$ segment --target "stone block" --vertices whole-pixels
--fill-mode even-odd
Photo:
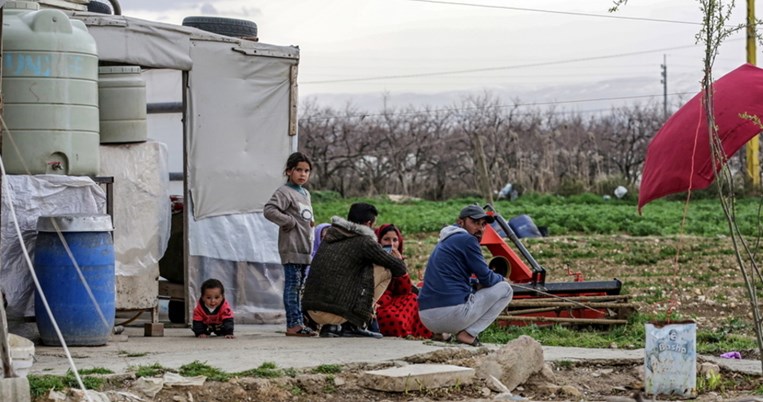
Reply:
[[[477,375],[479,378],[486,379],[492,376],[496,378],[510,390],[514,390],[518,386],[525,383],[529,379],[538,373],[542,372],[544,368],[544,359],[542,346],[532,338],[527,336],[522,336],[508,343],[500,349],[482,358],[478,365]]]
[[[163,337],[164,333],[164,325],[161,323],[144,323],[144,336],[149,337]]]
[[[361,386],[375,390],[389,392],[403,392],[471,384],[474,377],[474,369],[460,366],[433,364],[416,364],[406,366],[365,372],[360,379]]]

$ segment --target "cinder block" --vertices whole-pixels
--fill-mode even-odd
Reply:
[[[415,391],[460,385],[471,384],[475,375],[474,369],[460,366],[431,364],[418,364],[381,370],[369,371],[365,372],[361,378],[361,383],[364,387],[376,390],[390,392],[400,392]]]
[[[0,401],[29,402],[31,402],[31,396],[29,384],[27,378],[4,378],[0,380]]]
[[[164,324],[160,323],[144,323],[144,336],[149,337],[163,337],[164,333]]]

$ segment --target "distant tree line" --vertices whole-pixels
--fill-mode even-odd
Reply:
[[[399,194],[436,200],[466,195],[483,195],[497,191],[510,182],[516,190],[562,194],[574,194],[589,191],[609,195],[618,184],[633,189],[638,182],[648,143],[665,121],[660,103],[613,108],[609,112],[590,116],[547,109],[520,107],[517,102],[506,105],[490,94],[463,98],[454,108],[413,107],[385,109],[377,113],[363,112],[350,105],[341,110],[321,106],[314,102],[303,103],[299,121],[300,149],[310,155],[314,161],[313,190],[332,190],[344,196],[371,196],[381,194]]]

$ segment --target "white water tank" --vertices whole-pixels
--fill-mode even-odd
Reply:
[[[9,174],[37,174],[96,175],[99,169],[98,63],[96,43],[83,22],[69,19],[62,11],[51,9],[39,10],[38,2],[17,0],[7,2],[4,7],[2,92],[4,101],[3,118],[11,134],[4,133],[2,139],[2,157]]]
[[[99,96],[100,118],[100,143],[105,144],[145,142],[147,138],[146,84],[141,75],[141,68],[137,66],[107,66],[99,68]]]

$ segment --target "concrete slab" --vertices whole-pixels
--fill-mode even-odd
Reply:
[[[711,362],[723,368],[737,372],[744,373],[742,374],[756,375],[760,376],[763,372],[760,360],[734,359],[728,359],[711,356],[703,356],[698,356],[698,359]]]
[[[0,379],[0,401],[28,402],[31,401],[31,396],[29,383],[27,378],[4,378]]]
[[[280,368],[304,368],[327,364],[376,363],[403,360],[407,357],[455,347],[470,348],[441,342],[417,341],[388,337],[382,339],[362,338],[304,338],[284,336],[284,325],[236,325],[236,339],[215,338],[201,339],[195,338],[190,328],[170,328],[165,326],[164,337],[144,337],[144,329],[141,325],[126,328],[127,341],[110,343],[100,347],[70,347],[77,368],[107,368],[116,373],[125,373],[130,366],[150,365],[157,363],[165,367],[174,369],[197,360],[230,372],[242,371],[258,367],[265,362],[274,362]],[[644,349],[631,350],[615,349],[593,349],[543,346],[545,361],[604,361],[609,360],[643,362]],[[65,374],[69,367],[61,347],[36,346],[35,362],[31,369],[31,374]],[[710,356],[698,356],[699,361],[711,361],[725,368],[744,373],[761,375],[761,363],[757,360],[744,360],[722,359]],[[497,350],[501,345],[484,345],[491,350]]]
[[[543,346],[544,358],[545,361],[558,361],[562,360],[575,361],[608,360],[643,362],[644,358],[644,349],[627,350],[623,349],[595,349],[572,347],[565,347]]]
[[[198,360],[228,372],[242,371],[258,367],[265,362],[274,362],[280,368],[298,368],[313,367],[325,364],[374,363],[403,359],[408,356],[429,352],[452,346],[444,343],[437,345],[427,342],[388,337],[382,339],[364,338],[318,338],[285,337],[283,325],[236,325],[236,340],[213,337],[205,339],[195,338],[190,328],[165,328],[163,337],[144,337],[143,327],[127,327],[124,333],[128,335],[128,342],[112,342],[102,347],[69,347],[77,368],[106,368],[118,373],[127,371],[128,367],[158,363],[164,367],[176,369],[183,365]],[[64,374],[69,367],[61,347],[38,346],[36,353],[36,361],[31,370],[31,374]]]
[[[475,374],[475,369],[460,366],[437,364],[418,364],[391,368],[382,370],[366,371],[360,379],[361,385],[374,390],[390,392],[404,392],[455,386],[461,384],[471,384]]]

